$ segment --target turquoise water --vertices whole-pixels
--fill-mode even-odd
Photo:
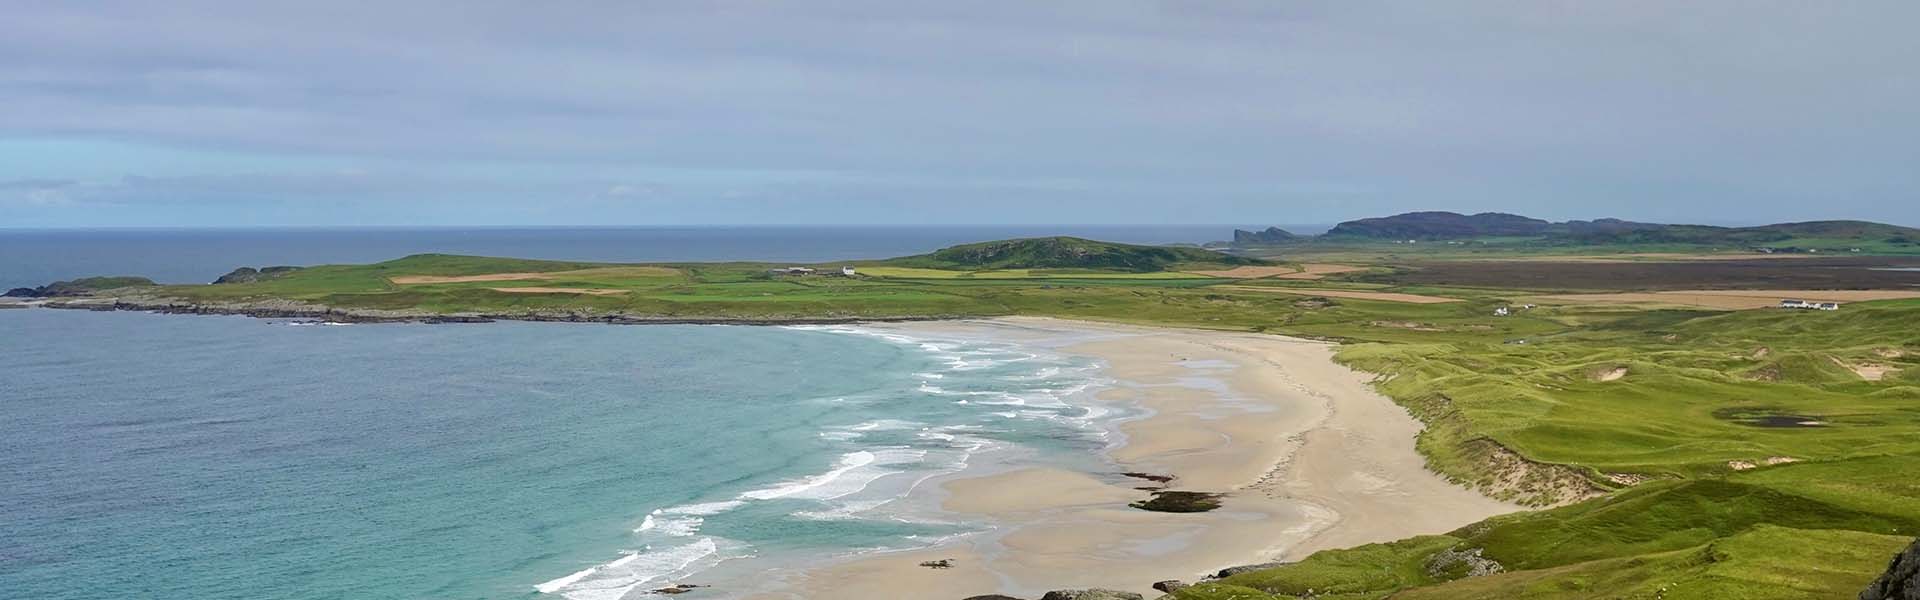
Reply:
[[[976,530],[904,495],[962,468],[1040,462],[1098,468],[1111,415],[1075,402],[1101,383],[1097,364],[999,342],[910,339],[864,329],[546,324],[297,326],[268,320],[29,309],[0,314],[0,510],[0,587],[5,596],[53,600],[93,598],[218,599],[530,598],[609,599],[686,579],[726,586],[732,576],[866,549],[911,547]]]

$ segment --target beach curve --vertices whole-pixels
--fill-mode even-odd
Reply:
[[[868,555],[795,573],[775,574],[783,589],[749,595],[764,599],[830,597],[855,600],[999,594],[1036,596],[1050,589],[1104,587],[1155,596],[1151,583],[1167,579],[1193,580],[1226,566],[1303,558],[1314,551],[1447,531],[1522,507],[1481,496],[1428,470],[1413,444],[1422,424],[1371,388],[1369,376],[1333,362],[1330,343],[1273,335],[1149,327],[1026,317],[981,320],[868,325],[907,334],[988,337],[1033,345],[1073,340],[1054,349],[1100,359],[1117,385],[1097,395],[1098,401],[1142,407],[1149,415],[1116,424],[1122,440],[1107,452],[1121,470],[1175,476],[1168,489],[1227,493],[1220,510],[1185,514],[1148,512],[1127,507],[1157,483],[1112,473],[1081,473],[1038,466],[950,479],[940,486],[943,510],[993,524],[993,529],[925,549]],[[951,568],[929,569],[920,563],[948,559]]]

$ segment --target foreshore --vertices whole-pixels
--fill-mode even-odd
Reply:
[[[1413,446],[1421,425],[1401,408],[1369,388],[1369,377],[1333,362],[1331,344],[1280,336],[1102,324],[1015,316],[986,320],[868,325],[911,335],[972,336],[1040,344],[1052,339],[1088,340],[1057,349],[1103,360],[1117,386],[1098,395],[1098,402],[1126,403],[1148,409],[1149,416],[1119,424],[1124,441],[1109,452],[1122,471],[1174,476],[1166,489],[1225,493],[1220,509],[1198,513],[1162,513],[1130,508],[1127,503],[1147,498],[1151,482],[1110,473],[1080,473],[1048,468],[1029,468],[949,481],[940,488],[944,510],[992,524],[994,530],[928,549],[873,555],[786,576],[787,589],[753,598],[834,598],[846,600],[964,597],[993,593],[1035,598],[1047,590],[1098,587],[1158,596],[1151,584],[1172,578],[1191,582],[1225,567],[1302,558],[1313,551],[1443,532],[1522,507],[1490,499],[1429,472]],[[951,568],[927,568],[921,562],[950,560]]]
[[[920,550],[865,555],[812,568],[768,574],[779,590],[752,592],[754,599],[836,599],[961,598],[994,593],[1035,599],[1048,590],[1099,587],[1158,597],[1152,583],[1172,579],[1193,582],[1222,568],[1302,558],[1316,551],[1447,531],[1523,507],[1487,498],[1428,471],[1413,444],[1421,424],[1370,387],[1371,376],[1334,363],[1332,343],[1274,335],[1138,326],[1026,317],[957,320],[930,316],[890,320],[830,317],[790,320],[660,319],[571,314],[424,315],[330,309],[305,305],[193,305],[165,301],[98,298],[49,307],[375,322],[481,322],[497,319],[635,324],[849,324],[918,337],[991,339],[1039,346],[1099,360],[1115,384],[1091,401],[1146,409],[1149,415],[1117,424],[1123,441],[1109,450],[1114,472],[1090,473],[1038,467],[956,478],[928,491],[946,512],[992,529]],[[1200,513],[1152,512],[1129,507],[1159,485],[1121,472],[1172,476],[1165,489],[1226,494],[1219,509]],[[927,568],[921,562],[947,560],[950,568]]]
[[[873,316],[836,315],[777,317],[684,317],[569,310],[530,310],[507,312],[434,312],[415,309],[387,309],[345,308],[287,300],[265,300],[222,302],[201,302],[169,297],[109,293],[93,296],[16,299],[0,299],[0,308],[40,308],[107,312],[118,311],[187,315],[240,316],[268,319],[298,319],[343,323],[404,323],[441,324],[510,321],[591,323],[629,325],[749,325],[753,326],[824,325],[934,321],[950,321],[967,317],[954,315]]]

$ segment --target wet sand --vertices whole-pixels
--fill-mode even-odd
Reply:
[[[1112,473],[1079,473],[1048,468],[1028,468],[950,480],[939,488],[944,510],[995,525],[992,530],[931,549],[872,555],[795,574],[775,575],[789,584],[789,590],[755,597],[849,599],[954,598],[996,593],[1033,598],[1050,589],[1102,587],[1158,596],[1150,584],[1170,578],[1191,582],[1223,567],[1302,557],[1314,551],[1446,531],[1521,507],[1491,500],[1428,472],[1413,446],[1420,425],[1402,409],[1370,389],[1367,376],[1333,363],[1333,345],[1281,336],[1138,327],[1031,318],[1008,318],[980,321],[871,325],[908,334],[982,337],[1042,345],[1103,360],[1117,385],[1099,394],[1097,401],[1142,406],[1152,415],[1119,424],[1125,442],[1109,451],[1121,470],[1175,476],[1166,489],[1227,493],[1219,510],[1202,513],[1158,513],[1129,508],[1128,502],[1145,499],[1153,482]],[[931,569],[918,563],[950,558],[953,568]]]

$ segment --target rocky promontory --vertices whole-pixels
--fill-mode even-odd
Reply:
[[[154,281],[144,277],[122,276],[90,277],[66,281],[59,281],[33,288],[22,287],[10,289],[0,296],[7,297],[47,298],[88,296],[103,290],[156,285]]]
[[[251,283],[276,278],[301,269],[303,267],[285,266],[271,266],[256,269],[252,267],[240,267],[216,279],[212,284],[230,284]]]

